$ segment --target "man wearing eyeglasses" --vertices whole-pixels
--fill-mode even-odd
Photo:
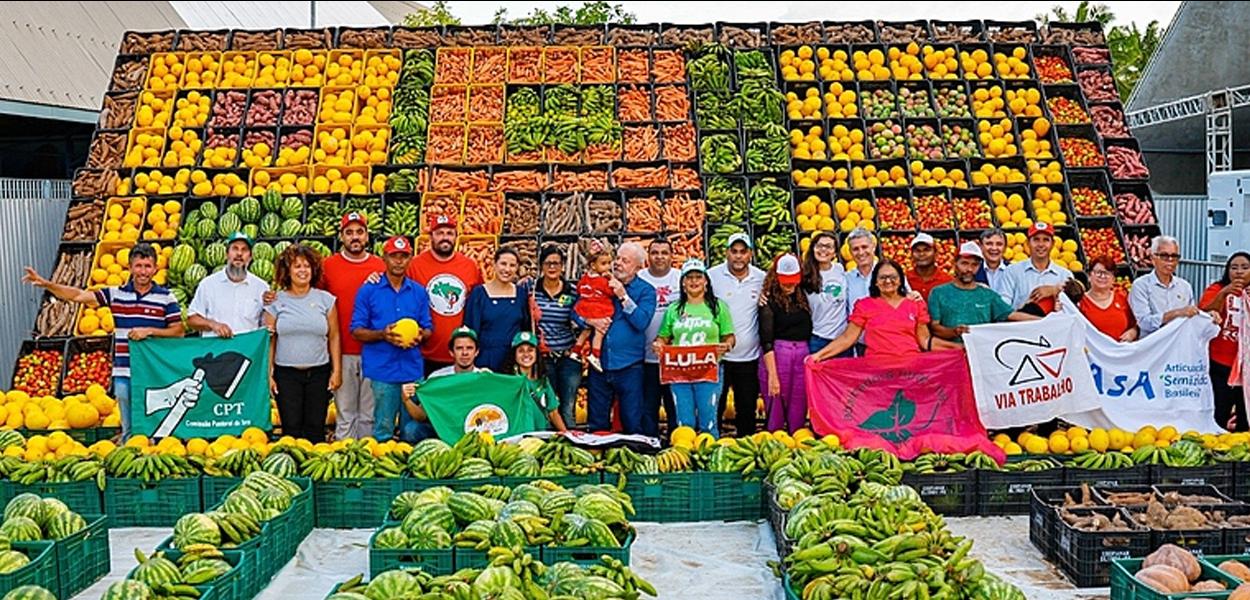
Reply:
[[[1175,319],[1195,316],[1201,312],[1195,304],[1192,288],[1189,282],[1175,275],[1180,257],[1179,241],[1174,237],[1161,235],[1152,239],[1151,252],[1154,271],[1140,277],[1134,282],[1129,297],[1130,306],[1139,326],[1142,339]]]

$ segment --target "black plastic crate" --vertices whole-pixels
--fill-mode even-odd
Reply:
[[[1242,525],[1224,521],[1224,545],[1226,553],[1237,554],[1250,554],[1250,524]],[[1221,513],[1224,519],[1239,517],[1243,519],[1250,514],[1250,506],[1239,503],[1203,507],[1211,513]]]
[[[995,471],[981,470],[977,472],[977,514],[984,516],[1019,515],[1029,514],[1033,486],[1059,486],[1063,484],[1063,468],[1055,468],[1050,470],[1029,472],[1017,471]]]
[[[1232,464],[1234,476],[1234,483],[1231,494],[1234,499],[1242,501],[1250,501],[1250,462],[1236,462]]]
[[[1185,496],[1205,496],[1217,499],[1217,503],[1222,504],[1236,504],[1240,503],[1225,493],[1224,489],[1219,488],[1213,485],[1183,485],[1155,484],[1152,487],[1159,496],[1161,501],[1164,501],[1163,496],[1171,492],[1175,492]]]
[[[1054,535],[1056,515],[1056,508],[1064,504],[1065,494],[1079,500],[1081,493],[1081,488],[1070,486],[1034,486],[1030,492],[1029,518],[1029,541],[1042,553],[1044,557],[1051,558],[1055,557]]]
[[[1065,467],[1065,485],[1078,485],[1084,482],[1094,486],[1107,487],[1117,487],[1137,485],[1147,485],[1152,483],[1150,465],[1137,465],[1124,469],[1100,470]]]
[[[927,505],[936,513],[947,516],[970,516],[975,514],[977,509],[977,471],[964,471],[966,472],[922,475],[905,472],[901,483],[914,487]]]
[[[1218,463],[1214,465],[1202,467],[1170,467],[1163,465],[1153,465],[1151,482],[1160,485],[1201,486],[1207,485],[1213,486],[1220,490],[1233,490],[1234,474],[1232,465],[1228,463]]]
[[[1107,508],[1068,509],[1071,513],[1084,517],[1096,512],[1112,519],[1117,513],[1132,531],[1099,532],[1076,529],[1060,518],[1057,522],[1056,539],[1056,551],[1057,561],[1064,572],[1077,587],[1096,587],[1109,585],[1111,566],[1113,560],[1144,557],[1152,551],[1152,533],[1149,529],[1135,524],[1122,509]]]

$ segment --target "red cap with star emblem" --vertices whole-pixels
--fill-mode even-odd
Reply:
[[[413,251],[411,244],[404,236],[393,236],[387,240],[384,246],[384,254],[401,253],[412,255]]]
[[[358,223],[366,227],[368,226],[366,215],[359,212],[354,211],[344,214],[341,219],[340,230],[352,223]]]
[[[452,215],[439,214],[430,218],[428,230],[432,232],[440,228],[447,227],[455,229],[457,226],[456,218]]]
[[[1035,222],[1030,227],[1028,231],[1027,237],[1031,238],[1036,235],[1041,234],[1054,236],[1054,229],[1048,224],[1044,222]]]

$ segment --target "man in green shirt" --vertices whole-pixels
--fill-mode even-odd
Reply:
[[[955,265],[955,278],[953,282],[941,285],[933,289],[928,299],[928,309],[931,317],[930,328],[936,337],[962,343],[962,335],[968,331],[970,326],[996,322],[1038,320],[1036,316],[1014,310],[996,292],[976,281],[976,275],[985,259],[977,243],[970,241],[962,244]]]

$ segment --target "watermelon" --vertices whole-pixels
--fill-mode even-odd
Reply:
[[[13,589],[3,596],[2,600],[57,600],[56,594],[41,586],[37,585],[24,585]]]
[[[450,487],[444,486],[435,486],[437,487],[428,488],[419,492],[419,500],[426,502],[433,502],[442,504],[446,504],[449,498],[455,492]]]
[[[220,217],[217,223],[217,231],[220,237],[227,238],[232,234],[241,230],[242,226],[242,222],[238,215],[228,212]]]
[[[262,241],[255,244],[252,251],[254,259],[266,260],[272,262],[275,260],[276,256],[272,245],[267,242]]]
[[[11,542],[6,536],[0,535],[0,551],[7,550],[11,550]]]
[[[37,523],[43,520],[43,514],[45,509],[45,505],[41,497],[32,493],[21,493],[9,501],[4,510],[4,519],[6,523],[15,517],[20,516],[27,517]]]
[[[507,470],[507,475],[511,477],[538,477],[542,469],[538,459],[530,455],[522,455],[509,466]]]
[[[497,515],[492,509],[486,498],[477,494],[465,492],[455,492],[451,496],[446,503],[458,522],[467,523],[479,520],[494,519]]]
[[[271,454],[265,458],[261,465],[261,469],[279,477],[292,477],[298,474],[298,466],[294,458],[286,453],[277,452]]]
[[[71,512],[67,505],[59,499],[50,497],[42,499],[43,511],[41,515],[36,520],[42,528],[46,528],[47,524],[55,517],[59,515]]]
[[[298,219],[292,218],[282,222],[279,229],[279,235],[282,237],[294,237],[300,234],[302,226]]]
[[[259,228],[260,236],[266,238],[278,237],[282,219],[275,213],[267,213],[259,220]]]
[[[182,575],[176,564],[164,557],[163,553],[157,552],[140,562],[139,566],[131,573],[130,578],[141,582],[151,587],[157,587],[164,583],[177,584],[182,580]],[[136,556],[141,554],[136,550]]]
[[[422,596],[422,586],[417,577],[410,573],[397,569],[381,573],[372,579],[366,588],[364,595],[371,600],[387,600],[399,598],[416,598]]]
[[[274,245],[275,253],[279,255],[291,246],[291,242],[285,240],[278,242]]]
[[[548,491],[531,484],[527,483],[516,486],[513,489],[510,498],[511,502],[522,501],[527,501],[539,507],[543,500],[549,493]]]
[[[290,508],[292,501],[292,497],[280,489],[265,489],[259,496],[259,500],[264,508],[270,510],[275,514],[283,512]]]
[[[540,510],[536,504],[526,500],[516,500],[506,504],[500,513],[500,519],[513,519],[514,517],[529,516],[541,516]]]
[[[226,263],[227,251],[225,244],[221,242],[214,242],[206,246],[202,254],[203,264],[207,267],[212,268],[224,265]]]
[[[53,540],[60,540],[71,536],[87,528],[87,522],[81,515],[67,510],[51,518],[45,529],[49,538]]]
[[[315,240],[306,240],[302,242],[323,257],[321,258],[327,258],[332,255],[332,251],[326,245],[319,241]]]
[[[628,524],[624,510],[619,502],[602,494],[595,493],[585,495],[577,499],[573,511],[586,517],[600,520],[609,525],[620,524]]]
[[[483,458],[465,458],[457,470],[455,476],[458,479],[479,479],[494,477],[494,470],[490,463]]]
[[[433,550],[450,548],[452,544],[452,538],[446,530],[432,523],[425,523],[404,529],[404,534],[408,540],[408,548],[419,550]]]
[[[132,580],[123,580],[115,582],[108,587],[101,598],[101,600],[148,600],[152,598],[154,594],[150,588],[145,584],[141,582]]]
[[[186,307],[189,296],[187,291],[182,287],[175,287],[170,290],[172,295],[173,295],[178,303],[182,307]]]
[[[449,531],[454,529],[456,522],[456,518],[450,509],[443,504],[420,504],[402,520],[401,527],[405,534],[411,538],[414,529],[428,523]]]
[[[11,550],[0,552],[0,574],[6,574],[14,572],[30,563],[29,557],[22,552]]]
[[[282,219],[297,219],[304,215],[304,202],[298,197],[293,196],[284,199],[280,210]]]
[[[21,433],[15,430],[10,429],[6,430],[0,430],[0,451],[11,446],[20,446],[25,444],[25,438]]]
[[[216,203],[209,201],[211,202],[206,202],[198,207],[199,215],[204,219],[210,221],[216,221],[220,216],[219,208]]]
[[[26,541],[39,541],[43,539],[41,529],[37,522],[28,517],[22,516],[15,516],[5,521],[0,527],[0,535],[4,536],[13,541],[21,542]]]
[[[569,473],[568,469],[562,464],[554,461],[550,461],[545,464],[543,464],[539,472],[539,476],[546,478],[554,478],[568,475]]]
[[[257,223],[261,217],[261,202],[254,197],[249,196],[239,200],[236,204],[237,207],[236,212],[244,223]]]
[[[281,211],[283,199],[279,190],[275,187],[270,187],[263,195],[261,199],[261,206],[265,213],[270,214],[275,214]]]
[[[281,477],[269,473],[262,470],[251,473],[245,477],[241,486],[255,494],[258,494],[268,488],[274,488],[284,490],[289,496],[294,497],[304,490],[297,484]]]
[[[390,527],[378,532],[373,541],[373,547],[380,549],[401,549],[408,548],[409,541],[407,536],[400,527]]]
[[[547,494],[539,503],[540,510],[545,517],[552,517],[557,513],[567,513],[573,509],[578,499],[571,492],[565,491],[555,491]]]
[[[394,519],[403,519],[412,511],[414,507],[422,503],[419,493],[414,491],[405,491],[396,496],[391,503],[390,514]]]
[[[191,265],[195,263],[195,252],[193,248],[186,244],[179,244],[174,249],[169,259],[168,266],[171,273],[176,273],[180,274],[186,271]]]
[[[173,534],[173,543],[174,547],[182,550],[194,544],[208,544],[217,545],[221,543],[221,531],[214,520],[203,513],[190,513],[179,518],[174,527]]]
[[[498,522],[493,526],[490,538],[491,546],[512,548],[525,545],[527,540],[523,529],[515,521],[508,520]]]
[[[206,219],[201,221],[196,225],[197,231],[196,237],[203,239],[209,239],[216,237],[218,229],[215,221]]]
[[[254,259],[249,268],[251,272],[264,281],[268,282],[272,281],[274,274],[274,266],[273,261],[261,259]]]
[[[197,287],[201,280],[209,274],[207,269],[204,265],[198,264],[192,264],[183,275],[183,284],[189,289],[193,290]]]
[[[253,239],[259,238],[259,230],[256,224],[244,224],[241,228],[241,232]]]
[[[413,448],[410,455],[410,462],[424,457],[427,455],[434,455],[451,450],[451,447],[445,442],[437,438],[428,438],[417,443]]]
[[[233,492],[226,497],[220,509],[224,512],[230,513],[247,515],[258,521],[262,521],[265,514],[265,508],[257,494],[249,490],[241,489]]]

